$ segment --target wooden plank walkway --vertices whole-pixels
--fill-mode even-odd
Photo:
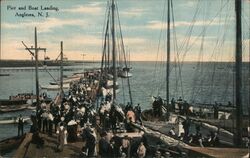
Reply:
[[[23,158],[46,157],[50,158],[69,157],[73,157],[75,158],[82,157],[81,152],[81,148],[86,144],[82,141],[80,141],[73,143],[68,143],[68,144],[64,146],[64,148],[62,152],[57,152],[57,137],[55,134],[51,137],[47,136],[47,134],[41,134],[42,137],[45,142],[43,147],[41,148],[37,148],[36,144],[30,143],[32,137],[32,133],[27,133],[26,137],[22,143],[19,147],[14,156],[16,158]],[[206,148],[198,147],[186,146],[183,148],[187,149],[193,153],[199,153],[197,154],[202,155],[205,157],[228,158],[239,158],[244,156],[248,154],[248,149],[244,148],[222,148],[204,147]]]
[[[50,137],[46,135],[48,134],[41,134],[40,132],[40,135],[43,139],[45,142],[44,141],[44,146],[41,148],[37,148],[36,144],[30,143],[32,135],[30,132],[23,142],[19,147],[14,156],[14,157],[19,158],[23,158],[46,157],[50,158],[69,157],[81,157],[81,148],[83,147],[84,143],[83,141],[79,141],[74,143],[68,143],[68,144],[64,146],[64,148],[62,152],[57,152],[57,137],[55,134],[52,136]]]

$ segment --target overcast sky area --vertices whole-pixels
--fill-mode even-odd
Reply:
[[[103,29],[107,4],[107,0],[39,0],[1,0],[1,59],[31,59],[30,55],[21,42],[22,40],[28,46],[34,46],[34,28],[37,27],[38,35],[38,47],[47,49],[46,55],[53,59],[57,57],[60,52],[60,41],[64,41],[64,53],[69,60],[82,60],[81,53],[86,54],[85,60],[100,60],[102,51],[102,47]],[[195,61],[199,60],[206,61],[230,61],[234,60],[235,45],[235,21],[234,0],[173,0],[173,11],[174,23],[171,23],[171,61],[175,60],[177,54],[180,59],[186,61]],[[130,50],[131,60],[140,61],[147,60],[145,61],[164,60],[166,51],[166,7],[165,0],[118,0],[117,4],[124,41],[126,48]],[[250,0],[242,0],[243,54],[243,60],[249,60],[250,16]],[[43,59],[44,53],[39,51],[39,58]],[[19,14],[34,14],[34,16],[25,16],[23,17]],[[37,6],[38,10],[31,10],[35,8]],[[51,10],[46,10],[47,6]],[[58,8],[57,12],[54,8]]]

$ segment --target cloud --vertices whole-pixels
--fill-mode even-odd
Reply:
[[[136,8],[132,8],[126,11],[121,11],[120,14],[122,16],[133,17],[138,16],[142,16],[145,11],[145,9]]]
[[[123,41],[124,39],[124,44],[129,46],[132,45],[146,44],[147,42],[148,41],[144,38],[136,38],[138,37],[134,38],[130,37],[131,38],[124,38]]]
[[[34,22],[26,21],[22,23],[17,24],[13,23],[3,23],[2,25],[2,29],[11,29],[30,28],[34,28],[36,25],[39,29],[39,32],[49,32],[53,30],[51,29],[58,28],[68,25],[68,26],[70,25],[79,26],[83,27],[87,25],[87,22],[79,19],[63,19],[51,18],[47,18],[46,20],[38,22]]]
[[[184,21],[176,21],[175,23],[175,27],[179,27],[190,26],[205,26],[220,25],[223,23],[218,19],[212,19],[214,20],[198,21],[193,22],[191,21],[192,22]],[[147,25],[145,27],[149,29],[165,29],[167,28],[167,24],[166,22],[158,21],[149,21]],[[171,30],[173,27],[172,22],[170,25]]]
[[[102,45],[102,41],[101,37],[99,37],[91,35],[83,35],[81,36],[76,36],[66,39],[66,41],[70,42],[73,46],[78,45],[83,45],[96,46],[100,46]]]
[[[99,3],[91,3],[90,5],[86,6],[77,6],[67,9],[63,9],[62,12],[76,13],[91,14],[101,14],[105,11],[103,11],[103,7],[99,6],[101,4]]]

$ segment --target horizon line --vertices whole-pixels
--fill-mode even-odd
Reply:
[[[80,63],[86,62],[90,63],[91,62],[101,62],[101,60],[77,60],[71,59],[73,60],[66,60],[67,63],[67,61],[70,62],[82,62]],[[188,62],[186,63],[191,62],[189,63],[194,62],[210,62],[221,63],[236,62],[234,61],[208,61],[210,60],[204,61],[197,61],[193,60],[195,61],[182,61],[184,62]],[[35,60],[27,59],[0,59],[0,61],[33,61]],[[161,61],[163,60],[158,61],[154,60],[132,60],[129,62],[167,62],[165,61]],[[50,61],[56,61],[56,60],[47,60]],[[250,62],[250,61],[241,61],[244,62]],[[44,60],[38,60],[41,61],[46,61]],[[169,62],[173,62],[175,61],[171,61]],[[57,60],[57,62],[58,61],[60,60]]]

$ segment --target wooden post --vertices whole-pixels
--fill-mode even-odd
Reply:
[[[241,146],[242,144],[242,36],[241,17],[241,0],[235,0],[236,21],[236,39],[235,66],[236,87],[236,126],[235,143],[237,146]]]
[[[60,92],[61,99],[61,103],[64,96],[63,87],[63,41],[61,41],[61,51],[60,56],[61,56],[60,71],[60,82],[61,94]]]
[[[114,0],[112,0],[112,30],[111,28],[112,34],[112,55],[113,59],[112,57],[113,63],[113,100],[117,99],[116,98],[116,85],[117,77],[116,62],[116,49],[115,44],[116,46],[115,39],[115,30],[114,25],[115,27],[114,23],[115,23],[114,15],[115,7]]]
[[[169,83],[170,67],[170,0],[168,0],[168,8],[167,23],[167,57],[166,72],[166,97],[167,107],[169,103]]]
[[[38,67],[38,56],[37,41],[37,30],[35,26],[35,74],[36,78],[35,76],[36,80],[36,107],[38,111],[39,103],[40,105],[39,90],[39,82]]]
[[[40,105],[39,102],[40,104],[39,91],[39,82],[38,67],[38,52],[39,50],[43,50],[45,53],[46,49],[47,48],[41,48],[39,47],[38,49],[37,42],[37,30],[35,26],[35,37],[34,35],[35,41],[35,48],[32,48],[34,47],[29,48],[25,45],[23,41],[22,42],[23,44],[33,57],[35,57],[35,68],[36,84],[36,105],[37,111],[39,106]],[[34,54],[32,51],[33,49],[35,52]]]

